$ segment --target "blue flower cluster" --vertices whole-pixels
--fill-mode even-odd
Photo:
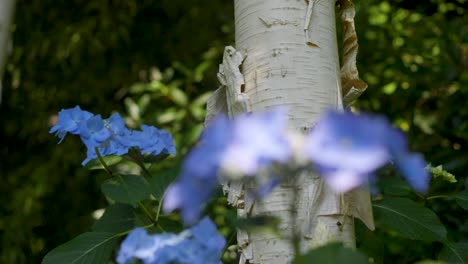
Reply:
[[[377,169],[390,161],[394,163],[402,175],[415,190],[421,192],[426,192],[429,184],[430,179],[423,156],[421,154],[408,152],[408,144],[402,132],[393,127],[384,117],[365,114],[355,115],[349,112],[341,113],[328,111],[322,116],[310,134],[306,137],[305,151],[315,167],[332,189],[341,192],[345,192],[357,187],[367,181]]]
[[[163,233],[153,235],[149,235],[145,229],[139,228],[132,231],[126,238],[121,245],[117,258],[117,264],[126,264],[131,263],[134,258],[141,260],[145,264],[185,263],[196,264],[211,264],[220,263],[220,259],[222,251],[226,243],[224,237],[217,233],[215,224],[206,216],[196,225],[191,228],[186,230],[179,234]]]
[[[84,165],[93,159],[98,158],[94,148],[98,148],[99,152],[102,156],[111,155],[122,155],[127,154],[130,148],[138,148],[142,154],[149,154],[153,155],[166,154],[175,154],[175,146],[171,135],[167,131],[158,129],[152,126],[142,125],[140,131],[128,129],[120,115],[116,113],[112,115],[107,119],[102,119],[101,115],[95,115],[77,106],[73,108],[61,110],[58,115],[57,124],[50,129],[49,133],[55,133],[60,139],[60,144],[68,133],[79,135],[82,141],[87,147],[87,158],[81,163]]]
[[[178,180],[167,189],[163,209],[167,212],[180,209],[184,222],[189,224],[195,222],[199,217],[201,204],[205,202],[218,184],[217,177],[220,171],[224,173],[239,173],[245,175],[253,175],[259,170],[275,162],[288,163],[295,154],[287,134],[286,114],[283,109],[269,112],[242,115],[233,120],[223,116],[217,118],[206,129],[202,135],[200,144],[189,153],[182,166],[182,173]],[[346,192],[360,185],[370,179],[378,168],[389,162],[393,162],[412,187],[419,192],[426,192],[429,184],[429,174],[425,168],[426,164],[421,154],[409,153],[405,136],[384,118],[365,114],[357,115],[349,113],[326,112],[309,134],[305,136],[299,152],[304,153],[307,159],[317,170],[331,188],[338,192]]]
[[[201,137],[199,145],[188,154],[182,166],[182,171],[178,181],[170,186],[166,191],[163,209],[166,213],[180,208],[182,217],[185,223],[190,224],[196,221],[199,217],[201,204],[207,200],[218,185],[217,174],[220,169],[234,173],[253,176],[258,170],[274,162],[286,162],[290,159],[292,152],[286,137],[287,124],[286,115],[282,110],[240,116],[233,121],[224,116],[219,116],[206,128]]]

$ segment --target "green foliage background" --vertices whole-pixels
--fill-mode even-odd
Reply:
[[[46,0],[32,1],[18,0],[13,39],[13,48],[4,78],[3,102],[0,106],[0,193],[0,263],[39,263],[45,254],[53,248],[88,230],[94,221],[91,213],[107,204],[98,187],[104,178],[103,173],[83,169],[80,164],[85,156],[85,150],[77,137],[68,137],[60,146],[56,145],[57,139],[48,133],[58,110],[79,105],[84,109],[107,116],[115,110],[125,115],[129,125],[136,127],[144,122],[172,131],[180,154],[172,164],[194,143],[201,129],[207,95],[217,87],[216,72],[223,48],[234,43],[233,14],[233,1],[173,0],[130,0],[60,1]],[[435,179],[430,192],[446,194],[467,189],[468,147],[468,85],[468,55],[467,18],[463,6],[465,0],[437,0],[403,1],[362,0],[357,2],[356,24],[360,45],[359,68],[362,78],[370,84],[368,90],[354,106],[358,109],[385,114],[398,126],[408,133],[413,150],[421,151],[432,164],[443,164],[444,168],[457,176],[457,184]],[[437,242],[426,243],[409,240],[390,230],[380,229],[371,234],[358,226],[359,239],[374,239],[376,248],[372,249],[377,263],[412,263],[422,259],[435,258],[434,253],[443,246]],[[464,242],[468,241],[468,219],[465,212],[451,199],[428,199],[426,206],[435,211],[447,228],[451,241]],[[216,221],[225,234],[233,232],[220,216]],[[209,211],[228,213],[220,199]]]

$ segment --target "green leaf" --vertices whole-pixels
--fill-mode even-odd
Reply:
[[[418,204],[411,200],[404,198],[387,198],[384,200],[373,203],[375,215],[378,222],[395,230],[405,237],[411,239],[427,241],[438,241],[446,239],[446,229],[440,222],[436,214],[430,210]]]
[[[181,90],[181,89],[174,87],[173,86],[170,90],[170,96],[173,102],[180,106],[184,106],[187,105],[188,101],[189,101],[187,96],[184,91]]]
[[[126,99],[125,97],[124,103],[128,112],[130,117],[134,120],[140,120],[140,110],[137,104],[132,98],[128,97]]]
[[[297,264],[320,263],[321,264],[346,264],[350,263],[357,264],[364,264],[369,263],[367,257],[363,254],[359,252],[349,248],[344,247],[339,243],[330,243],[330,244],[314,249],[310,251],[305,255],[295,259],[294,263]]]
[[[123,232],[132,229],[135,225],[135,219],[134,210],[131,206],[124,204],[116,203],[106,208],[105,212],[99,220],[92,227],[93,231],[105,232],[114,233],[114,234]]]
[[[43,260],[42,264],[61,264],[65,263],[70,264],[91,264],[108,263],[110,257],[113,250],[117,244],[118,236],[112,233],[104,232],[88,232],[78,236],[70,241],[57,247],[47,254]]]
[[[151,177],[149,180],[149,187],[151,191],[151,193],[157,200],[161,200],[167,187],[172,183],[177,176],[178,174],[178,170],[176,169],[172,169],[163,172]]]
[[[104,194],[114,201],[122,203],[129,204],[135,207],[137,203],[149,197],[150,194],[149,189],[149,185],[145,178],[141,176],[137,175],[118,175],[106,181],[101,185],[101,189]]]
[[[192,99],[191,105],[201,107],[205,108],[204,107],[205,105],[212,94],[213,92],[209,91],[211,92],[208,92],[204,93],[197,97],[193,100]]]
[[[408,185],[403,179],[397,178],[392,178],[390,179],[381,180],[378,186],[381,186],[381,190],[386,194],[390,195],[401,196],[409,195],[411,193],[411,189]]]
[[[102,157],[105,162],[108,166],[111,166],[116,164],[120,162],[123,158],[120,156],[112,155],[108,155],[110,156],[104,156]],[[104,169],[103,165],[100,163],[99,159],[96,158],[88,162],[84,167],[90,170],[93,170]]]
[[[468,190],[463,191],[455,195],[456,202],[460,205],[463,209],[468,210]]]
[[[468,243],[459,243],[445,242],[444,246],[439,255],[439,259],[450,263],[468,263]]]
[[[184,228],[184,224],[180,221],[180,217],[175,215],[176,214],[171,214],[169,215],[161,215],[158,220],[159,225],[163,227],[166,232],[177,233],[181,232]]]

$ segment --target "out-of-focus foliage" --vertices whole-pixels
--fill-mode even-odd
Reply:
[[[88,110],[109,116],[114,109],[127,114],[126,121],[133,128],[145,123],[167,129],[174,135],[180,157],[193,143],[201,130],[207,93],[217,87],[216,74],[223,46],[233,44],[233,1],[173,0],[126,0],[60,1],[44,0],[32,1],[18,0],[15,20],[14,45],[4,78],[3,102],[0,106],[0,177],[2,181],[0,187],[0,263],[39,263],[43,256],[53,248],[88,230],[94,221],[92,212],[106,205],[98,187],[105,177],[101,172],[92,173],[82,168],[80,164],[86,153],[77,138],[69,137],[58,147],[55,138],[47,133],[59,109],[79,105]],[[465,0],[359,0],[357,4],[356,26],[360,45],[358,65],[362,78],[369,83],[368,91],[355,103],[356,108],[386,114],[398,126],[409,133],[412,149],[423,152],[431,164],[441,164],[458,178],[457,184],[435,179],[431,190],[439,194],[467,188],[466,171],[468,164],[468,108],[464,105],[468,95],[467,79],[468,51],[467,19],[463,7]],[[376,252],[375,263],[406,263],[435,257],[431,252],[444,246],[438,242],[424,243],[406,239],[389,230],[378,230],[371,234],[358,227],[359,241],[370,240],[375,247],[365,252]],[[447,228],[449,238],[456,242],[466,242],[468,238],[468,221],[462,217],[466,212],[449,196],[427,200],[427,204],[440,218]],[[229,238],[233,232],[231,223],[218,213],[230,214],[221,197],[208,209],[220,231]]]
[[[467,17],[464,6],[466,0],[384,1],[358,0],[356,23],[360,47],[358,58],[358,66],[361,76],[370,86],[355,105],[356,108],[385,114],[398,126],[409,134],[409,139],[413,149],[423,152],[427,160],[433,164],[443,164],[444,169],[454,174],[458,181],[454,183],[447,181],[442,177],[433,179],[430,193],[425,205],[434,211],[446,227],[448,239],[459,242],[466,242],[468,238],[468,222],[465,211],[456,202],[451,194],[468,188],[466,169],[468,165],[468,109],[465,104],[468,97],[468,34]],[[443,245],[439,242],[425,243],[404,238],[392,230],[378,229],[375,233],[359,232],[363,243],[372,244],[373,248],[367,250],[377,263],[412,263],[419,260],[438,258],[433,252],[439,252]],[[379,225],[379,215],[375,224]],[[434,194],[439,194],[431,199]]]
[[[2,140],[0,147],[0,193],[0,263],[39,263],[45,254],[58,245],[87,230],[93,223],[92,212],[106,205],[98,186],[105,177],[101,172],[91,173],[81,168],[80,162],[85,156],[85,150],[77,138],[69,137],[57,148],[57,141],[48,131],[59,109],[79,106],[108,117],[114,109],[126,114],[130,125],[136,127],[143,122],[167,129],[177,136],[176,145],[187,148],[195,139],[202,123],[205,93],[216,87],[217,64],[224,46],[233,42],[233,7],[221,1],[139,0],[54,1],[50,0],[30,1],[17,0],[13,41],[14,47],[4,78],[3,101],[0,107],[0,136]],[[157,68],[162,69],[159,76]]]

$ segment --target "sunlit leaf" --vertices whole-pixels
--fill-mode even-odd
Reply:
[[[457,181],[454,175],[445,170],[444,170],[442,165],[435,167],[431,165],[428,165],[427,168],[431,173],[433,178],[438,178],[447,181],[451,183],[456,183]]]
[[[187,105],[188,101],[188,98],[184,91],[183,91],[176,87],[171,87],[170,92],[169,90],[170,96],[170,97],[174,102],[175,103],[180,106],[184,106]]]
[[[128,97],[124,100],[124,103],[126,107],[126,109],[130,117],[135,120],[139,120],[140,118],[140,110],[138,106],[132,98]]]
[[[120,156],[112,155],[108,155],[110,156],[104,156],[102,157],[104,161],[107,166],[111,166],[116,164],[120,162],[123,158]],[[84,166],[84,167],[90,170],[104,169],[104,167],[99,160],[100,159],[94,159],[90,161]]]

